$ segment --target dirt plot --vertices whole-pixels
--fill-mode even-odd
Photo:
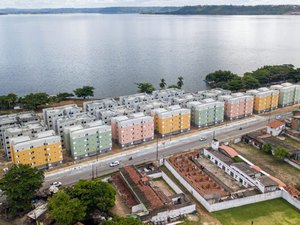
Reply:
[[[253,147],[245,144],[239,143],[240,144],[235,144],[231,146],[236,149],[240,154],[265,171],[273,176],[277,177],[285,183],[288,184],[296,185],[300,185],[300,171],[297,169],[282,161],[280,161],[276,160],[273,156],[266,154],[260,150]]]
[[[163,179],[158,179],[153,181],[154,185],[158,187],[165,195],[169,197],[170,196],[174,195],[175,193],[168,185]]]
[[[115,206],[111,209],[111,212],[115,215],[120,216],[118,217],[123,217],[131,213],[131,210],[127,207],[123,201],[121,196],[117,193],[116,196]]]

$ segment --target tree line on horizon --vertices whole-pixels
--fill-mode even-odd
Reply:
[[[72,92],[74,93],[65,92],[59,93],[56,95],[50,95],[44,92],[32,93],[29,94],[21,97],[18,96],[14,93],[10,93],[7,95],[0,96],[0,110],[8,110],[13,109],[17,105],[21,105],[26,109],[37,109],[39,106],[62,101],[75,96],[79,98],[85,98],[94,96],[94,90],[95,88],[91,86],[85,86],[76,89]]]
[[[284,65],[264,66],[253,71],[244,73],[242,77],[228,70],[218,70],[214,72],[207,75],[205,79],[208,85],[212,88],[220,88],[233,91],[243,91],[268,86],[279,83],[283,82],[287,82],[296,83],[300,81],[300,68],[295,68],[294,65],[288,64],[282,64]]]

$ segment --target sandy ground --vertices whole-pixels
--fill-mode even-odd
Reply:
[[[161,180],[156,180],[153,182],[165,195],[169,197],[170,196],[174,195],[175,193],[166,183],[165,181],[160,179]]]
[[[121,197],[117,192],[116,197],[115,205],[111,210],[111,212],[115,215],[116,215],[120,217],[122,217],[126,216],[126,215],[131,213],[130,209],[126,206]]]
[[[300,185],[300,171],[286,163],[281,161],[276,160],[273,156],[263,153],[262,151],[255,148],[251,146],[240,143],[238,144],[232,145],[232,147],[236,149],[240,154],[265,171],[273,176],[277,177],[285,183],[288,184],[296,185]]]

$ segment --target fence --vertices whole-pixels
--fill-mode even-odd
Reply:
[[[293,198],[287,193],[286,194],[285,193],[286,197],[285,199],[282,195],[282,191],[280,190],[273,192],[265,193],[253,196],[241,198],[212,204],[210,204],[180,175],[172,166],[166,159],[165,161],[165,165],[167,168],[175,177],[193,196],[196,199],[210,212],[218,211],[231,208],[245,205],[260,202],[278,198],[282,197],[292,204],[296,207],[300,202]]]

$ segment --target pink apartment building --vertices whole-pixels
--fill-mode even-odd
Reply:
[[[221,100],[225,102],[224,114],[226,119],[232,120],[249,116],[253,114],[253,109],[254,97],[249,95],[245,95],[244,93],[233,93],[235,94],[228,95],[224,95],[219,97],[219,100]]]
[[[142,113],[137,113],[127,116],[123,116],[115,117],[111,119],[112,133],[112,139],[122,147],[125,147],[136,144],[152,140],[154,139],[154,119],[150,116],[146,116]]]

